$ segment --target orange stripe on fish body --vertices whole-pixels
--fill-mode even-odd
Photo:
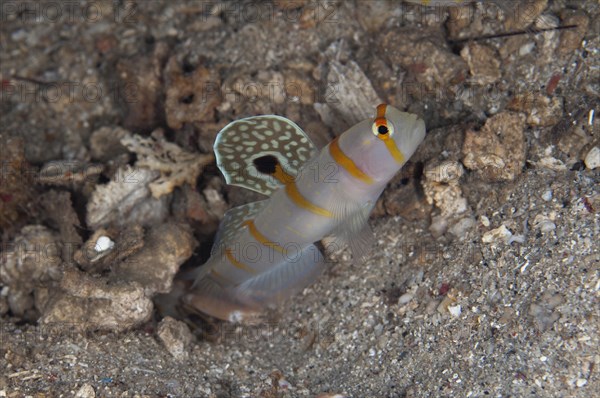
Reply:
[[[249,266],[237,259],[231,248],[227,248],[225,251],[226,255],[226,257],[233,266],[239,269],[247,272],[251,274],[255,274],[255,270]]]
[[[318,206],[314,204],[308,199],[299,192],[297,185],[292,183],[285,186],[285,191],[288,196],[292,201],[295,204],[300,208],[308,211],[320,216],[328,218],[334,217],[332,212],[322,207]]]
[[[258,230],[256,226],[252,220],[247,220],[242,224],[249,228],[250,233],[257,241],[263,245],[269,247],[267,248],[272,248],[280,253],[284,253],[284,248],[278,244],[272,241],[267,238],[260,232]]]
[[[371,184],[374,182],[372,178],[364,172],[347,156],[342,151],[339,146],[339,137],[336,137],[329,145],[329,152],[332,158],[352,176],[366,184]]]

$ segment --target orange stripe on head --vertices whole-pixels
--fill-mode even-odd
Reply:
[[[295,183],[290,183],[285,186],[285,191],[287,195],[292,201],[295,204],[302,209],[307,210],[315,214],[330,218],[334,215],[328,210],[315,205],[305,198],[299,191]]]
[[[376,118],[378,119],[381,118],[385,118],[386,108],[387,110],[387,104],[381,104],[377,106],[377,114]]]
[[[384,141],[385,144],[387,148],[391,155],[398,164],[403,164],[405,159],[402,153],[397,147],[396,143],[393,139],[389,139]]]
[[[376,136],[381,140],[385,140],[389,139],[390,135],[386,134],[389,129],[387,120],[385,116],[387,108],[387,104],[381,104],[377,106],[376,113],[376,117],[374,121],[373,127],[373,131]],[[385,126],[385,134],[379,134],[380,128]]]
[[[351,176],[358,179],[366,184],[371,184],[374,182],[372,178],[361,170],[354,162],[354,161],[343,152],[339,146],[338,136],[329,144],[329,152],[334,161],[347,171]]]
[[[403,164],[405,160],[404,156],[397,146],[395,141],[391,138],[393,134],[393,126],[389,126],[385,115],[387,108],[387,104],[381,104],[377,106],[377,113],[375,121],[374,119],[373,130],[375,135],[382,141],[383,141],[390,154],[393,158],[398,164]],[[385,132],[381,135],[380,128],[384,127]]]

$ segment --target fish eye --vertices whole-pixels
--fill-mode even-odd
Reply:
[[[387,119],[383,118],[377,118],[372,125],[372,131],[374,135],[380,139],[385,140],[392,136],[394,131],[392,123],[388,123]]]

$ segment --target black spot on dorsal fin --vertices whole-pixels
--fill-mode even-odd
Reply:
[[[279,163],[279,160],[275,156],[271,155],[266,155],[253,159],[253,162],[257,170],[262,173],[271,175],[275,173],[276,167]]]

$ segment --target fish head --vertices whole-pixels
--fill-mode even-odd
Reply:
[[[417,115],[401,111],[390,105],[382,104],[377,107],[376,116],[359,123],[348,130],[340,138],[340,145],[347,156],[353,161],[357,168],[361,170],[379,185],[387,183],[400,169],[413,154],[425,136],[425,124]]]

